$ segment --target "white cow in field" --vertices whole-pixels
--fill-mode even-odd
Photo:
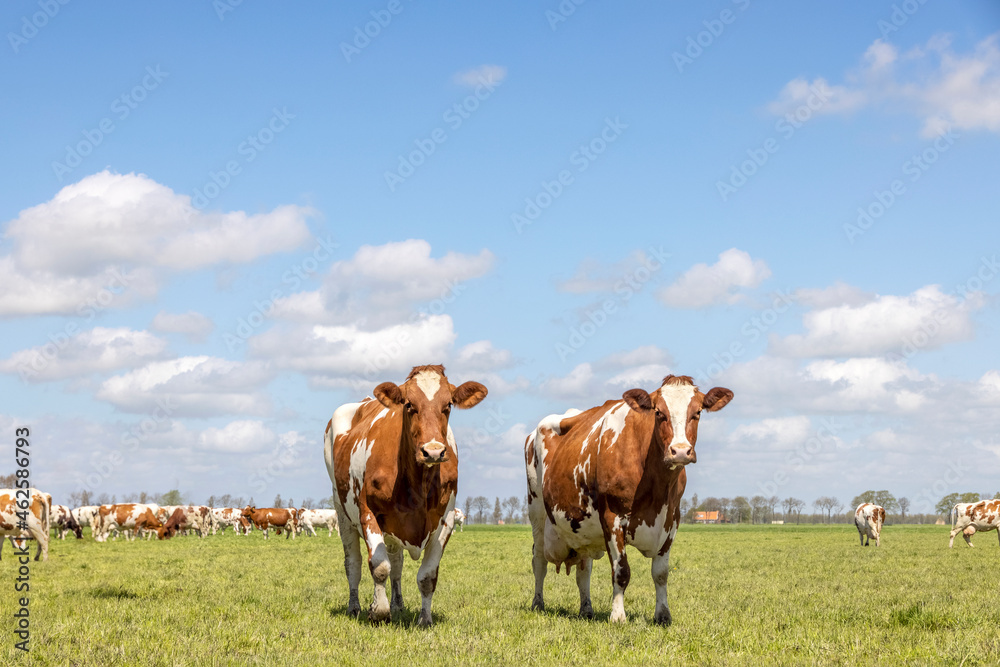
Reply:
[[[462,510],[457,507],[454,511],[454,523],[455,527],[459,529],[459,532],[464,532],[464,524],[466,520],[466,516]]]
[[[976,503],[957,504],[954,509],[955,517],[954,526],[950,535],[949,547],[952,548],[956,536],[960,531],[969,547],[973,547],[970,537],[978,531],[983,532],[994,530],[1000,531],[1000,498],[992,500],[982,500]],[[1000,532],[998,532],[998,539],[1000,539]]]
[[[244,534],[244,529],[242,521],[242,510],[238,508],[213,508],[212,513],[213,523],[212,534],[215,535],[218,528],[224,535],[227,526],[232,526],[236,535],[240,535]]]
[[[316,526],[328,528],[328,537],[332,537],[335,531],[339,534],[339,529],[337,515],[336,511],[332,509],[300,509],[298,515],[298,522],[300,531],[306,531],[312,536],[316,535]]]
[[[878,505],[870,503],[861,503],[856,509],[855,516],[855,520],[862,546],[868,546],[870,537],[876,539],[876,547],[880,546],[880,534],[885,518],[885,512],[884,508]]]

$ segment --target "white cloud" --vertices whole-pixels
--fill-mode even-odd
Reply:
[[[468,69],[457,73],[453,76],[453,82],[460,85],[473,88],[480,86],[485,86],[490,87],[498,85],[505,79],[507,72],[506,67],[486,64],[475,68]]]
[[[732,444],[739,446],[747,446],[752,445],[755,450],[763,449],[782,450],[792,448],[806,442],[814,431],[811,421],[808,417],[800,415],[789,417],[769,418],[745,424],[739,425],[733,429],[728,438]]]
[[[110,402],[120,410],[127,412],[152,413],[158,409],[170,416],[209,416],[227,414],[266,414],[270,409],[270,401],[258,391],[273,378],[273,373],[267,364],[259,362],[238,362],[205,356],[193,356],[151,363],[128,373],[110,378],[103,383],[97,393],[97,398]]]
[[[653,256],[642,250],[635,251],[620,261],[606,264],[595,259],[585,259],[578,266],[573,276],[566,280],[556,282],[557,291],[578,294],[608,292],[619,292],[636,289],[637,284],[641,286],[649,281],[654,273],[660,271],[671,256],[661,249],[653,249]]]
[[[136,367],[163,355],[167,345],[165,341],[145,331],[138,331],[126,328],[109,328],[97,327],[74,335],[58,332],[51,336],[52,340],[44,345],[16,352],[8,359],[0,361],[0,372],[18,374],[25,380],[34,382],[59,380]]]
[[[975,328],[970,315],[985,303],[982,295],[973,293],[966,299],[943,293],[938,285],[930,285],[905,296],[880,296],[865,303],[859,303],[860,299],[852,299],[852,303],[821,308],[806,313],[802,319],[807,333],[772,339],[772,347],[776,353],[796,357],[830,356],[835,357],[868,356],[903,351],[908,342],[917,349],[931,349],[953,342],[972,338]]]
[[[274,432],[260,421],[245,420],[231,422],[222,428],[211,427],[202,431],[198,437],[199,447],[203,449],[231,453],[247,453],[259,451],[274,446],[277,441],[277,437]]]
[[[50,201],[24,210],[6,227],[5,238],[13,245],[10,254],[0,258],[0,277],[7,288],[0,300],[0,316],[46,313],[77,314],[87,302],[97,300],[110,285],[120,289],[122,281],[114,282],[114,271],[133,277],[126,281],[123,298],[116,298],[101,306],[123,307],[136,297],[146,298],[155,293],[164,272],[194,270],[219,264],[249,262],[272,253],[294,250],[311,237],[305,222],[312,210],[294,206],[282,206],[268,213],[249,215],[241,211],[225,213],[197,211],[188,198],[141,174],[119,174],[103,171],[61,189]]]
[[[443,362],[456,338],[451,317],[444,315],[415,317],[412,322],[391,325],[372,331],[366,331],[355,325],[315,325],[311,327],[275,328],[249,340],[249,349],[254,357],[267,359],[277,367],[295,370],[309,376],[315,386],[341,387],[351,385],[365,392],[386,377],[407,372],[415,365]]]
[[[431,246],[427,241],[412,239],[378,246],[362,246],[351,259],[335,263],[331,268],[320,291],[293,294],[276,302],[273,316],[300,322],[333,324],[362,322],[367,328],[378,328],[405,320],[418,304],[427,304],[430,314],[438,314],[457,299],[461,299],[468,287],[465,282],[483,275],[492,269],[495,259],[489,250],[484,249],[477,256],[451,252],[440,258],[431,258]]]
[[[568,399],[581,398],[593,393],[594,389],[593,382],[595,376],[591,364],[585,362],[576,366],[566,376],[550,378],[543,383],[540,388],[545,395],[560,399]]]
[[[455,364],[468,371],[480,371],[501,369],[512,365],[512,353],[508,350],[495,348],[490,340],[483,340],[468,344],[459,349],[455,357]]]
[[[161,310],[154,318],[151,325],[152,329],[161,332],[179,333],[184,334],[193,341],[197,342],[204,341],[207,336],[214,328],[214,324],[210,318],[194,311],[181,314],[169,313]]]
[[[763,260],[753,260],[747,252],[732,248],[721,253],[717,262],[713,265],[697,264],[683,274],[672,284],[659,291],[658,296],[663,303],[674,308],[699,308],[722,303],[735,303],[740,297],[739,288],[754,288],[771,275],[770,269]]]
[[[997,34],[978,42],[972,54],[955,54],[947,36],[935,35],[924,46],[900,55],[896,47],[879,39],[866,50],[859,68],[847,74],[845,85],[831,85],[822,77],[809,82],[801,77],[789,82],[768,106],[770,112],[780,116],[812,101],[811,112],[816,113],[845,113],[867,106],[887,106],[910,113],[917,113],[923,120],[922,137],[934,137],[948,129],[1000,131],[1000,51]]]
[[[859,306],[871,302],[878,296],[873,293],[867,292],[855,287],[839,281],[829,287],[821,289],[809,288],[802,288],[795,291],[792,297],[793,301],[805,306],[822,309],[839,306]]]

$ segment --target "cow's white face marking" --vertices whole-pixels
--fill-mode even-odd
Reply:
[[[438,373],[430,371],[420,371],[414,378],[418,388],[424,393],[428,400],[432,400],[440,388],[441,382],[441,377]]]
[[[697,389],[690,385],[665,385],[659,390],[668,410],[673,434],[672,440],[668,445],[684,444],[690,446],[686,433],[686,427],[688,416],[688,409]]]

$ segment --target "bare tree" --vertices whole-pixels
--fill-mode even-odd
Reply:
[[[768,499],[761,495],[755,495],[750,499],[750,503],[752,510],[752,523],[764,523],[765,521],[768,504]]]
[[[283,501],[280,494],[281,493],[277,494],[273,502],[273,507],[278,508],[282,508],[283,506]]]
[[[832,508],[831,498],[826,496],[821,496],[814,501],[813,506],[818,509],[821,516],[821,518],[825,518],[825,515],[828,508]]]
[[[910,500],[906,497],[900,497],[897,502],[900,510],[901,518],[901,523],[905,520],[906,514],[909,510],[910,506]]]
[[[774,521],[775,511],[780,504],[780,500],[778,496],[774,495],[767,499],[768,508],[770,513],[771,521]]]
[[[207,497],[205,504],[210,508],[215,508],[216,506],[216,501],[217,503],[216,497],[214,495]]]
[[[12,473],[8,475],[0,475],[0,488],[10,489],[16,488],[16,473]]]
[[[472,511],[472,507],[474,500],[472,496],[467,496],[465,500],[464,507],[464,513],[466,517],[466,521],[471,521],[473,516]]]
[[[505,510],[505,522],[510,523],[514,523],[519,520],[521,511],[520,506],[520,499],[516,496],[511,496],[504,500],[502,504]]]
[[[476,523],[484,523],[486,519],[486,513],[489,508],[489,504],[488,499],[484,496],[477,496],[473,501],[473,507],[475,511]]]

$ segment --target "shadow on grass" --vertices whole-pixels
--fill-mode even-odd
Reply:
[[[136,599],[142,596],[122,586],[101,586],[94,589],[90,592],[91,596],[100,599]]]
[[[374,624],[368,620],[368,606],[363,606],[361,611],[355,619],[359,624],[371,626],[382,625],[400,628],[418,628],[417,623],[419,616],[419,606],[413,608],[406,606],[401,610],[393,611],[390,621],[380,624]],[[341,604],[328,607],[329,616],[333,618],[339,617],[352,618],[347,614],[347,604]],[[434,625],[447,623],[450,617],[446,614],[435,610],[431,612]]]
[[[587,623],[592,622],[608,622],[610,619],[610,612],[595,612],[592,619],[588,619],[580,616],[578,607],[568,607],[557,605],[546,604],[545,610],[541,612],[531,609],[530,605],[524,608],[533,614],[538,614],[543,616],[560,617]]]

